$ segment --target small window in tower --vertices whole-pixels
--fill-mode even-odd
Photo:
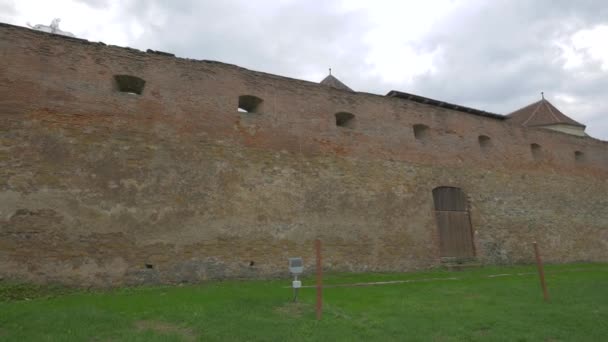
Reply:
[[[335,114],[336,126],[341,127],[349,128],[351,129],[355,128],[355,117],[353,114],[346,112],[340,112]]]
[[[249,113],[261,113],[263,105],[263,101],[261,98],[251,95],[243,95],[239,96],[238,105],[238,112]]]
[[[138,77],[129,75],[115,75],[114,77],[117,84],[120,92],[124,92],[126,93],[139,95],[142,94],[146,81]]]
[[[579,151],[575,151],[574,153],[575,161],[580,162],[586,161],[585,160],[585,154],[583,152]]]
[[[540,145],[535,143],[533,143],[530,145],[531,153],[532,155],[535,160],[539,160],[542,159],[542,150]]]
[[[423,124],[414,124],[413,127],[414,135],[417,140],[425,140],[429,138],[430,136],[430,131],[429,127]]]
[[[478,142],[480,147],[485,150],[486,149],[490,148],[492,145],[491,138],[488,136],[484,135],[480,135],[479,137],[478,135]]]

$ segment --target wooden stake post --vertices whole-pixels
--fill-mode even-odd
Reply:
[[[316,308],[316,312],[317,320],[320,320],[322,316],[322,263],[321,244],[321,240],[316,238],[315,242],[316,256],[316,264],[317,282],[316,287],[317,295]]]
[[[533,242],[533,243],[538,270],[540,279],[541,287],[543,291],[544,300],[549,303],[549,297],[545,281],[544,271],[542,262],[537,242]]]

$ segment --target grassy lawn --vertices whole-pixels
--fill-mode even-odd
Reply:
[[[81,291],[52,287],[37,287],[0,282],[0,340],[5,341],[314,341],[388,340],[393,341],[608,341],[608,264],[547,265],[546,271],[551,303],[544,303],[534,267],[529,266],[480,268],[461,272],[434,271],[396,274],[326,274],[326,284],[400,280],[413,280],[406,283],[376,286],[325,288],[324,293],[325,303],[323,319],[317,322],[314,312],[315,289],[302,289],[299,303],[291,304],[290,280],[209,282],[201,285],[125,288],[108,291]],[[313,285],[313,278],[304,278],[304,285]],[[512,274],[495,277],[487,277],[495,274]]]

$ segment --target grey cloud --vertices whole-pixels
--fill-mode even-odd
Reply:
[[[539,99],[541,90],[560,108],[560,102],[550,96],[567,94],[587,101],[594,106],[585,106],[585,111],[567,114],[587,124],[591,133],[604,139],[608,138],[607,124],[600,124],[607,110],[603,97],[608,81],[608,73],[600,69],[598,63],[587,59],[581,70],[564,70],[564,60],[555,42],[568,36],[581,29],[608,23],[608,9],[602,1],[522,1],[497,1],[487,2],[453,15],[446,21],[434,28],[432,34],[425,38],[425,43],[432,47],[439,47],[443,53],[437,61],[437,72],[416,77],[412,85],[413,90],[424,95],[502,113],[507,113]],[[594,77],[580,77],[581,72]],[[596,125],[604,127],[598,130]]]
[[[10,17],[15,15],[16,13],[15,3],[12,1],[0,1],[0,21],[5,22],[9,22]]]
[[[257,2],[233,1],[211,2],[185,1],[168,2],[162,1],[140,1],[132,3],[133,12],[138,16],[140,22],[146,24],[146,33],[135,42],[138,47],[168,50],[178,55],[200,59],[212,59],[235,64],[245,67],[293,77],[299,77],[339,65],[339,69],[357,74],[357,70],[365,66],[365,55],[359,51],[366,51],[362,37],[367,28],[366,18],[362,12],[341,12],[331,2],[311,3],[298,1],[281,2],[272,7],[260,6]],[[154,22],[159,20],[153,16],[162,12],[166,25],[155,27]]]
[[[131,0],[121,4],[125,22],[136,20],[144,29],[144,34],[132,42],[133,47],[167,51],[183,57],[217,60],[257,70],[298,78],[306,78],[332,67],[339,78],[355,90],[385,94],[388,90],[395,89],[500,113],[508,113],[539,99],[542,90],[552,102],[576,119],[587,124],[590,134],[608,140],[607,106],[603,94],[608,85],[608,73],[600,69],[598,63],[587,57],[581,70],[565,70],[563,58],[555,42],[581,29],[608,22],[608,9],[603,0],[534,0],[477,0],[463,5],[437,23],[429,34],[412,43],[402,40],[398,31],[391,38],[396,46],[407,45],[420,52],[439,51],[435,72],[423,74],[410,81],[386,83],[378,75],[370,76],[367,59],[369,47],[362,39],[373,25],[362,11],[345,12],[337,7],[337,1],[279,1],[264,5],[257,1],[232,0],[214,1],[179,0],[173,1],[149,0]],[[586,105],[574,108],[553,98],[563,93],[580,98]],[[79,0],[93,6],[107,5],[107,1]],[[581,77],[580,72],[591,76]]]
[[[93,8],[106,8],[110,6],[109,0],[76,0],[76,2],[84,3],[85,4]]]

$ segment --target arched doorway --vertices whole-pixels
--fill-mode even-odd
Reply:
[[[474,257],[474,249],[471,224],[468,208],[468,202],[465,193],[458,187],[441,187],[433,188],[433,196],[435,208],[435,213],[438,227],[440,251],[440,257],[453,258],[469,258]]]

